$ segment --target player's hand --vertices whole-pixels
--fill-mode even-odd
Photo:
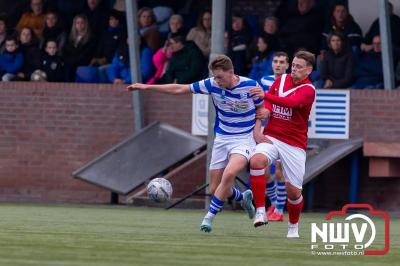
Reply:
[[[262,88],[260,87],[254,87],[250,89],[250,94],[252,97],[255,96],[261,99],[264,99],[265,94]]]
[[[264,143],[266,143],[273,144],[271,140],[268,139],[265,135],[260,132],[254,132],[253,135],[255,140],[257,144]]]
[[[256,110],[256,114],[255,118],[258,119],[263,120],[270,116],[270,111],[268,109],[264,108],[259,108]]]
[[[132,84],[127,87],[126,86],[126,90],[131,91],[146,90],[148,86],[147,84],[137,83],[133,83],[135,84]]]

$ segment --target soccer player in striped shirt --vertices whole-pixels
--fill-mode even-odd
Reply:
[[[282,174],[282,168],[281,164],[279,160],[275,161],[277,162],[272,162],[270,169],[266,168],[266,176],[267,180],[266,189],[267,196],[271,202],[271,206],[268,208],[267,213],[268,221],[284,221],[284,217],[283,213],[286,202],[286,197],[285,180]],[[267,92],[275,80],[283,74],[285,74],[289,66],[289,58],[286,52],[276,52],[273,57],[272,63],[273,75],[264,76],[260,81],[260,84],[266,92]],[[264,120],[267,121],[268,119]]]
[[[127,87],[128,90],[156,91],[171,94],[196,93],[211,95],[216,112],[216,116],[214,128],[216,137],[215,138],[212,152],[212,156],[209,168],[210,172],[210,191],[213,195],[211,201],[208,211],[201,224],[200,229],[205,232],[210,232],[212,229],[212,223],[216,215],[223,207],[225,199],[231,199],[241,202],[251,220],[255,214],[255,209],[252,203],[253,195],[250,189],[242,193],[234,186],[234,182],[237,175],[248,163],[256,145],[255,139],[260,139],[264,137],[261,132],[258,126],[258,130],[254,130],[255,122],[256,110],[265,109],[263,99],[263,95],[261,98],[250,96],[250,88],[257,86],[261,89],[256,81],[240,76],[234,74],[232,61],[226,55],[219,55],[210,62],[209,68],[213,75],[213,77],[190,84],[179,84],[149,85],[136,83]]]
[[[302,186],[305,170],[308,124],[309,116],[315,97],[315,89],[308,77],[312,72],[315,61],[315,55],[306,51],[300,51],[295,54],[292,64],[291,74],[283,74],[274,82],[266,94],[261,88],[256,87],[251,89],[251,95],[259,97],[263,96],[266,101],[266,106],[270,113],[270,118],[264,130],[264,140],[260,141],[257,138],[257,144],[255,152],[250,161],[250,180],[251,188],[254,194],[254,199],[256,207],[256,213],[253,226],[257,227],[267,223],[265,212],[265,189],[266,185],[265,174],[265,167],[269,165],[278,158],[281,160],[283,173],[286,181],[287,201],[287,207],[289,218],[287,238],[298,238],[298,224],[304,201],[302,195]],[[257,119],[256,126],[256,131],[261,125],[261,121]]]

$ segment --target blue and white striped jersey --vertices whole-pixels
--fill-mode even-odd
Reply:
[[[218,86],[213,77],[190,84],[191,93],[211,94],[216,113],[214,129],[216,136],[221,136],[244,135],[249,134],[253,130],[255,123],[255,115],[256,107],[264,104],[263,100],[256,97],[251,97],[249,92],[250,88],[260,85],[255,81],[245,77],[239,76],[240,80],[237,86],[231,89],[224,89]]]
[[[268,91],[272,84],[274,83],[275,79],[275,75],[267,75],[269,76],[265,76],[261,78],[260,82],[261,84],[260,83],[261,87],[265,90],[263,91]]]

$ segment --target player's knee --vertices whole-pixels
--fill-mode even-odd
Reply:
[[[250,165],[251,167],[260,168],[265,168],[268,164],[268,158],[266,156],[262,154],[257,153],[251,157],[250,161]]]
[[[294,186],[289,183],[286,183],[286,187],[287,197],[291,200],[296,200],[301,196],[302,192],[302,190]]]

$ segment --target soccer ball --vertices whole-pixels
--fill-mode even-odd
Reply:
[[[171,184],[167,179],[163,178],[154,178],[147,186],[147,193],[150,199],[154,200],[156,202],[164,202],[170,200],[172,195],[173,190]]]

